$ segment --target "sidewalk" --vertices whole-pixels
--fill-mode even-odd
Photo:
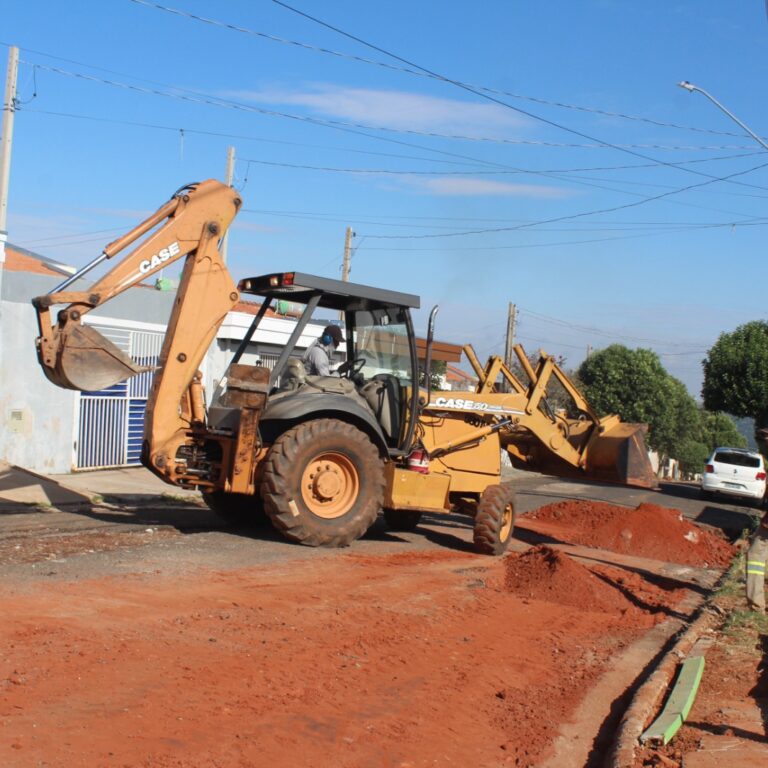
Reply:
[[[143,467],[133,467],[43,476],[0,461],[0,511],[29,506],[59,506],[91,504],[95,497],[105,501],[113,500],[117,501],[140,500],[147,497],[169,495],[179,497],[200,498],[197,491],[186,491],[167,484]]]

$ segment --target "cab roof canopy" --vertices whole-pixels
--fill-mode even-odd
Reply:
[[[313,296],[320,296],[319,306],[341,311],[368,309],[383,307],[397,307],[420,308],[420,300],[419,296],[296,272],[283,272],[242,279],[238,284],[238,289],[244,293],[276,298],[306,304]]]

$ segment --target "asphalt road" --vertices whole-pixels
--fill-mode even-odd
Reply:
[[[131,503],[106,497],[104,503],[76,505],[59,509],[22,508],[0,515],[0,571],[19,578],[84,578],[122,572],[186,572],[197,569],[229,569],[269,563],[333,557],[339,550],[306,548],[286,542],[270,527],[230,527],[205,507],[183,500],[149,494],[132,497]],[[666,482],[656,491],[563,479],[514,471],[506,478],[517,485],[517,515],[523,514],[555,501],[574,498],[601,501],[633,507],[645,501],[679,509],[685,517],[698,523],[722,529],[733,540],[753,524],[760,510],[727,501],[710,501],[702,499],[696,485]],[[463,515],[425,515],[415,533],[391,532],[381,519],[364,537],[351,546],[362,554],[387,554],[447,547],[459,551],[472,550],[471,520]],[[510,546],[522,548],[526,545],[518,540]]]

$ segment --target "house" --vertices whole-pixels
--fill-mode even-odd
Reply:
[[[460,391],[474,391],[478,385],[478,380],[475,376],[464,371],[456,366],[447,363],[445,378],[446,382],[446,387],[451,390]]]
[[[140,374],[100,392],[83,392],[62,389],[49,383],[37,360],[34,341],[39,334],[31,298],[51,292],[76,270],[9,243],[0,281],[0,415],[4,428],[0,430],[0,458],[34,471],[50,473],[138,464],[143,436],[144,413],[151,386],[152,373]],[[157,361],[176,294],[166,280],[155,285],[137,284],[86,316],[83,321],[101,333],[137,363],[150,366]],[[243,301],[228,313],[202,363],[203,382],[209,397],[215,390],[231,358],[247,332],[260,305]],[[273,368],[280,350],[293,332],[300,308],[285,304],[266,314],[241,361]],[[338,319],[318,317],[306,326],[296,346],[303,350],[317,338],[325,325]],[[433,346],[433,359],[458,362],[462,347],[437,341]],[[85,290],[89,283],[81,278],[72,285],[70,290]],[[419,339],[419,356],[423,359],[427,343]]]

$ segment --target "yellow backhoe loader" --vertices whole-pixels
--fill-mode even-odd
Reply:
[[[618,445],[606,445],[601,437],[612,432],[601,420],[565,425],[541,408],[548,361],[535,372],[527,389],[493,359],[485,370],[473,361],[483,378],[475,394],[430,392],[430,362],[436,307],[430,315],[423,388],[419,384],[420,371],[410,309],[419,307],[419,297],[295,272],[264,275],[233,282],[217,246],[242,203],[237,192],[214,180],[183,187],[151,217],[103,250],[100,256],[50,293],[33,300],[39,319],[38,358],[47,377],[58,386],[94,392],[145,370],[81,320],[85,314],[179,259],[186,259],[147,406],[142,454],[142,463],[171,485],[200,490],[209,506],[226,518],[243,520],[265,514],[287,539],[314,546],[344,546],[363,535],[382,510],[388,525],[401,531],[414,528],[423,512],[449,513],[457,502],[474,517],[474,543],[480,552],[501,555],[511,537],[514,523],[514,490],[501,480],[501,446],[521,462],[533,461],[522,438],[538,435],[554,454],[568,453],[570,466],[585,472],[602,451],[619,455]],[[262,304],[207,407],[199,367],[224,318],[243,294],[257,296]],[[295,353],[300,336],[317,309],[340,313],[344,320],[346,361],[333,376],[309,376]],[[250,342],[270,308],[283,299],[304,308],[273,369],[243,362]],[[137,245],[87,291],[67,291],[74,281],[139,241]],[[512,392],[500,392],[499,374],[511,383]],[[50,308],[65,304],[53,321]]]

